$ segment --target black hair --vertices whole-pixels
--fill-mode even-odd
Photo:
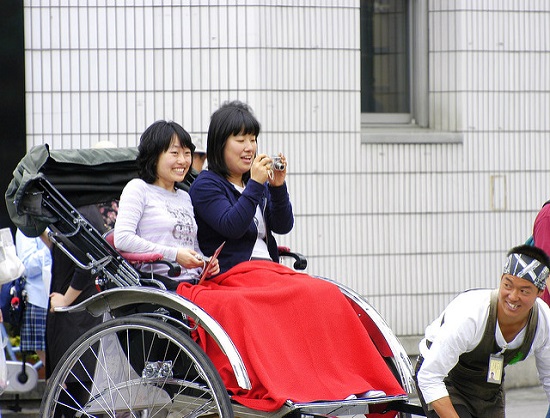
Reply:
[[[155,122],[146,129],[141,136],[138,148],[138,155],[136,160],[138,168],[138,176],[147,183],[151,184],[155,182],[157,178],[157,166],[160,155],[168,150],[175,135],[181,147],[190,149],[193,155],[195,148],[190,135],[182,126],[175,122],[171,121],[160,120]],[[191,170],[188,170],[186,177],[188,176]]]
[[[545,251],[544,251],[538,247],[530,245],[524,245],[520,245],[513,248],[508,252],[507,256],[514,253],[518,254],[522,254],[527,256],[538,261],[550,269],[550,259]]]
[[[260,124],[253,114],[251,108],[246,104],[240,101],[226,102],[217,110],[212,114],[207,139],[208,161],[208,169],[217,173],[227,178],[230,174],[224,158],[224,151],[227,140],[231,135],[254,135],[257,139],[261,128]],[[250,176],[250,172],[243,174],[243,179],[246,183]]]

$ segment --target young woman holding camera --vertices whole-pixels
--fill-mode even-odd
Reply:
[[[213,114],[208,134],[209,165],[207,171],[203,171],[193,183],[190,193],[195,209],[195,215],[198,226],[198,237],[201,248],[205,254],[212,255],[221,243],[225,242],[224,248],[219,256],[220,268],[222,273],[240,262],[255,259],[264,259],[278,261],[277,244],[271,232],[284,235],[292,230],[294,220],[292,209],[285,181],[286,175],[286,158],[280,154],[280,161],[284,166],[282,170],[273,170],[273,160],[265,154],[256,155],[257,147],[256,139],[260,129],[259,123],[244,103],[232,102],[223,106]]]
[[[212,115],[207,144],[209,162],[208,171],[202,171],[192,185],[190,191],[198,227],[198,241],[203,254],[210,256],[225,241],[224,247],[218,257],[221,273],[200,285],[180,284],[176,291],[201,306],[221,324],[235,343],[247,368],[253,389],[246,391],[239,387],[227,358],[199,327],[197,339],[214,363],[234,400],[252,408],[267,411],[277,410],[289,399],[299,403],[317,400],[340,400],[350,397],[373,397],[403,394],[403,390],[389,369],[351,305],[335,285],[278,264],[277,244],[271,232],[286,234],[293,228],[293,213],[285,181],[287,160],[283,155],[279,155],[283,167],[274,167],[274,159],[264,154],[257,154],[257,139],[261,126],[245,103],[231,102],[225,104]]]

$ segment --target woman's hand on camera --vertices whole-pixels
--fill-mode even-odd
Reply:
[[[286,169],[287,165],[286,158],[283,154],[279,154],[280,161],[284,166],[284,170],[275,170],[273,166],[273,159],[265,154],[259,154],[255,159],[252,165],[250,173],[251,173],[251,179],[262,184],[268,181],[271,186],[280,186],[284,183],[286,176]]]
[[[189,269],[193,268],[202,267],[204,266],[204,260],[202,256],[197,252],[191,249],[183,248],[179,248],[177,253],[176,262],[185,268]]]
[[[268,176],[268,180],[270,185],[275,187],[280,186],[285,182],[287,169],[287,161],[285,156],[281,153],[279,153],[278,156],[280,158],[280,162],[283,166],[282,170],[278,170],[274,168],[273,164],[273,160],[270,158],[272,162],[271,165],[270,172]]]
[[[250,171],[250,178],[255,181],[261,184],[265,183],[268,179],[269,173],[270,168],[271,170],[271,160],[268,155],[264,154],[257,155],[252,164]]]

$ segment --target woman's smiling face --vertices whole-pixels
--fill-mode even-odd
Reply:
[[[256,137],[251,134],[239,134],[237,135],[230,135],[227,140],[223,151],[224,159],[229,172],[229,180],[239,184],[242,179],[242,175],[249,171],[257,151],[257,146]]]
[[[189,148],[185,148],[181,146],[179,140],[174,137],[167,151],[160,154],[157,164],[157,179],[154,184],[170,191],[174,191],[174,186],[176,182],[182,182],[190,167],[192,162],[191,151]]]

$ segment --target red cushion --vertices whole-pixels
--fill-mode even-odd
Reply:
[[[159,253],[138,253],[122,252],[117,250],[122,257],[131,263],[136,263],[155,262],[163,259],[163,255]],[[114,230],[109,230],[104,236],[105,240],[114,248],[117,249],[114,245]]]

